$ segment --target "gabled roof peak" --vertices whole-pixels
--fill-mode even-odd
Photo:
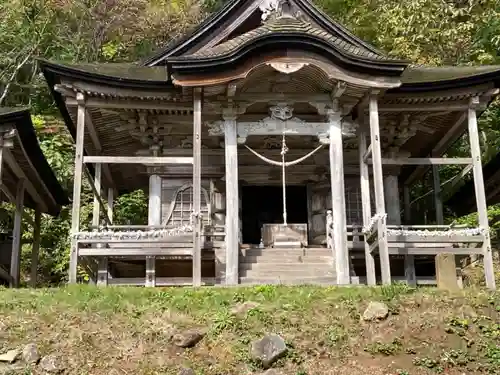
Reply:
[[[188,55],[192,55],[205,48],[212,48],[225,41],[239,28],[249,19],[256,16],[256,12],[260,12],[264,22],[272,18],[294,18],[308,21],[317,28],[355,47],[366,51],[373,55],[378,55],[377,59],[390,60],[382,53],[350,32],[344,27],[330,18],[313,4],[310,0],[230,0],[217,12],[211,16],[201,24],[191,33],[172,43],[147,60],[142,64],[147,66],[166,65],[169,58],[176,58]]]

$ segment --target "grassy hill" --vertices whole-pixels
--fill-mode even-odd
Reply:
[[[52,373],[75,374],[166,374],[229,375],[259,374],[265,371],[261,361],[253,356],[251,350],[252,342],[268,334],[277,334],[285,340],[287,350],[266,374],[304,375],[347,374],[393,375],[442,373],[451,374],[500,374],[500,295],[478,290],[469,290],[459,295],[450,295],[427,289],[414,289],[397,285],[392,287],[365,288],[274,287],[181,289],[109,288],[102,289],[80,286],[57,289],[25,290],[0,290],[0,354],[19,348],[23,353],[13,353],[17,358],[12,364],[0,363],[0,373],[25,374]],[[376,301],[382,302],[379,319],[366,321],[363,316],[368,305]],[[182,348],[182,339],[193,339],[193,348]]]

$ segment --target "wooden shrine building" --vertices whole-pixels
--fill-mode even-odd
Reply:
[[[61,207],[68,204],[68,198],[49,165],[39,145],[36,133],[31,120],[29,110],[25,109],[0,107],[0,198],[2,202],[9,202],[15,204],[15,213],[12,227],[8,233],[3,233],[2,243],[0,245],[0,280],[15,287],[19,286],[20,280],[20,263],[23,227],[23,219],[34,229],[32,249],[31,272],[30,280],[32,286],[36,285],[37,275],[38,255],[40,243],[40,226],[41,214],[44,213],[55,216],[59,213]],[[34,222],[24,213],[25,207],[35,211]]]
[[[376,283],[378,276],[385,285],[400,277],[411,283],[424,282],[415,265],[419,258],[444,254],[484,256],[487,287],[495,287],[477,127],[477,113],[482,111],[499,92],[500,66],[436,67],[414,66],[383,54],[322,13],[308,0],[231,0],[191,33],[139,64],[105,64],[69,65],[46,61],[40,62],[57,104],[76,143],[70,282],[75,282],[80,263],[98,283],[128,285],[275,283],[311,283],[348,284],[359,282]],[[428,227],[413,225],[409,209],[405,210],[404,227],[401,212],[412,185],[431,167],[439,182],[438,167],[447,164],[473,165],[479,228],[452,228],[443,224],[441,205],[437,204],[438,225]],[[139,188],[149,191],[149,217],[142,227],[113,225],[113,197]],[[81,182],[85,170],[92,174],[96,197],[92,230],[82,231],[79,221]],[[465,158],[444,158],[447,148],[468,129],[472,154]],[[396,275],[398,258],[402,258],[402,274]]]

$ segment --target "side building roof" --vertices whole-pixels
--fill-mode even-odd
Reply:
[[[25,108],[16,108],[0,107],[0,127],[14,129],[12,138],[13,142],[12,147],[4,149],[2,171],[2,183],[11,196],[15,195],[17,182],[21,178],[25,178],[27,182],[25,200],[25,206],[34,209],[39,209],[44,213],[56,215],[60,212],[61,207],[69,203],[68,196],[60,184],[41,150],[31,118],[29,110]]]

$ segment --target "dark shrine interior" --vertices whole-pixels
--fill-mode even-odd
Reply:
[[[244,244],[259,244],[261,240],[261,229],[263,224],[275,223],[278,224],[283,223],[283,192],[281,186],[243,186],[241,191],[242,199],[242,239]],[[287,223],[308,223],[307,194],[306,186],[295,185],[286,187],[287,219]]]

